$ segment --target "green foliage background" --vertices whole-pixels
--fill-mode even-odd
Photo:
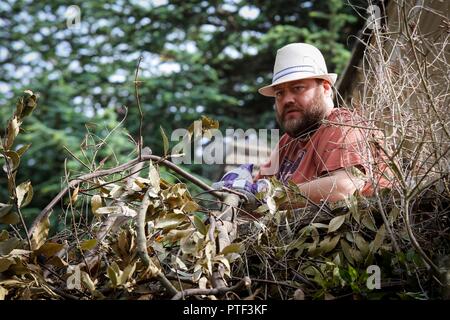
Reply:
[[[107,143],[96,156],[97,161],[105,159],[105,167],[110,167],[131,158],[135,146],[129,141],[138,137],[139,113],[135,102],[133,81],[138,57],[143,56],[140,93],[144,117],[144,143],[152,148],[154,154],[162,154],[163,147],[159,127],[163,127],[169,136],[173,129],[186,127],[203,114],[220,121],[221,128],[272,128],[276,126],[272,112],[272,101],[259,95],[256,89],[270,81],[274,57],[277,49],[290,42],[309,42],[319,47],[324,53],[329,70],[340,73],[348,60],[354,36],[364,23],[347,0],[321,1],[115,1],[72,1],[81,8],[81,26],[70,30],[66,24],[67,1],[40,2],[17,0],[9,0],[0,2],[0,127],[4,127],[14,108],[11,98],[19,96],[25,88],[40,93],[39,110],[32,115],[19,138],[19,143],[32,143],[31,147],[23,158],[18,181],[31,180],[35,191],[34,200],[25,213],[29,216],[41,210],[59,190],[66,170],[72,176],[83,170],[83,165],[69,154],[68,149],[88,166],[94,166],[93,156],[105,137],[109,136]],[[188,169],[210,179],[216,179],[219,171],[212,167],[192,167]],[[0,192],[2,202],[6,202],[6,178],[0,175]],[[366,1],[351,1],[364,13],[367,6]],[[116,128],[126,113],[125,105],[129,112],[122,126]],[[82,144],[87,154],[81,153]]]

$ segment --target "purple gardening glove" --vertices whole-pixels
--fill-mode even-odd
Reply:
[[[243,191],[248,192],[254,194],[261,192],[268,189],[269,184],[267,180],[261,179],[254,183],[253,181],[252,174],[253,164],[243,164],[237,168],[230,171],[225,174],[220,181],[212,184],[212,188],[219,189],[224,188],[234,189],[238,191]]]

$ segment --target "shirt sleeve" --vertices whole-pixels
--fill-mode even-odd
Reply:
[[[369,151],[365,142],[364,135],[362,129],[351,127],[343,124],[341,125],[332,125],[326,128],[324,136],[320,140],[319,146],[317,148],[317,170],[318,176],[322,176],[336,170],[355,166],[362,170],[365,173],[367,173],[367,168]]]

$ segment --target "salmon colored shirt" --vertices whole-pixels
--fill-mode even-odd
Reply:
[[[375,150],[372,143],[367,144],[373,137],[373,130],[365,130],[354,126],[365,126],[359,117],[347,109],[335,108],[326,119],[329,123],[325,122],[308,138],[303,140],[299,138],[293,138],[285,134],[281,137],[278,145],[273,151],[269,160],[266,164],[262,165],[256,179],[275,175],[277,179],[285,183],[290,180],[297,184],[308,182],[324,176],[336,170],[355,166],[365,174],[372,172],[380,188],[389,187],[390,183],[382,174],[386,174],[388,170],[385,157]],[[371,181],[367,181],[359,192],[363,195],[370,196],[374,193]],[[276,159],[277,153],[279,156],[277,163]]]

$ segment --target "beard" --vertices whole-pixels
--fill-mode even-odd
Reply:
[[[320,125],[325,116],[327,109],[327,104],[323,95],[318,90],[310,104],[302,108],[295,104],[286,105],[283,109],[283,113],[276,111],[276,120],[283,130],[291,137],[303,137],[316,130]],[[291,119],[285,119],[286,115],[294,110],[300,113],[300,117]]]

